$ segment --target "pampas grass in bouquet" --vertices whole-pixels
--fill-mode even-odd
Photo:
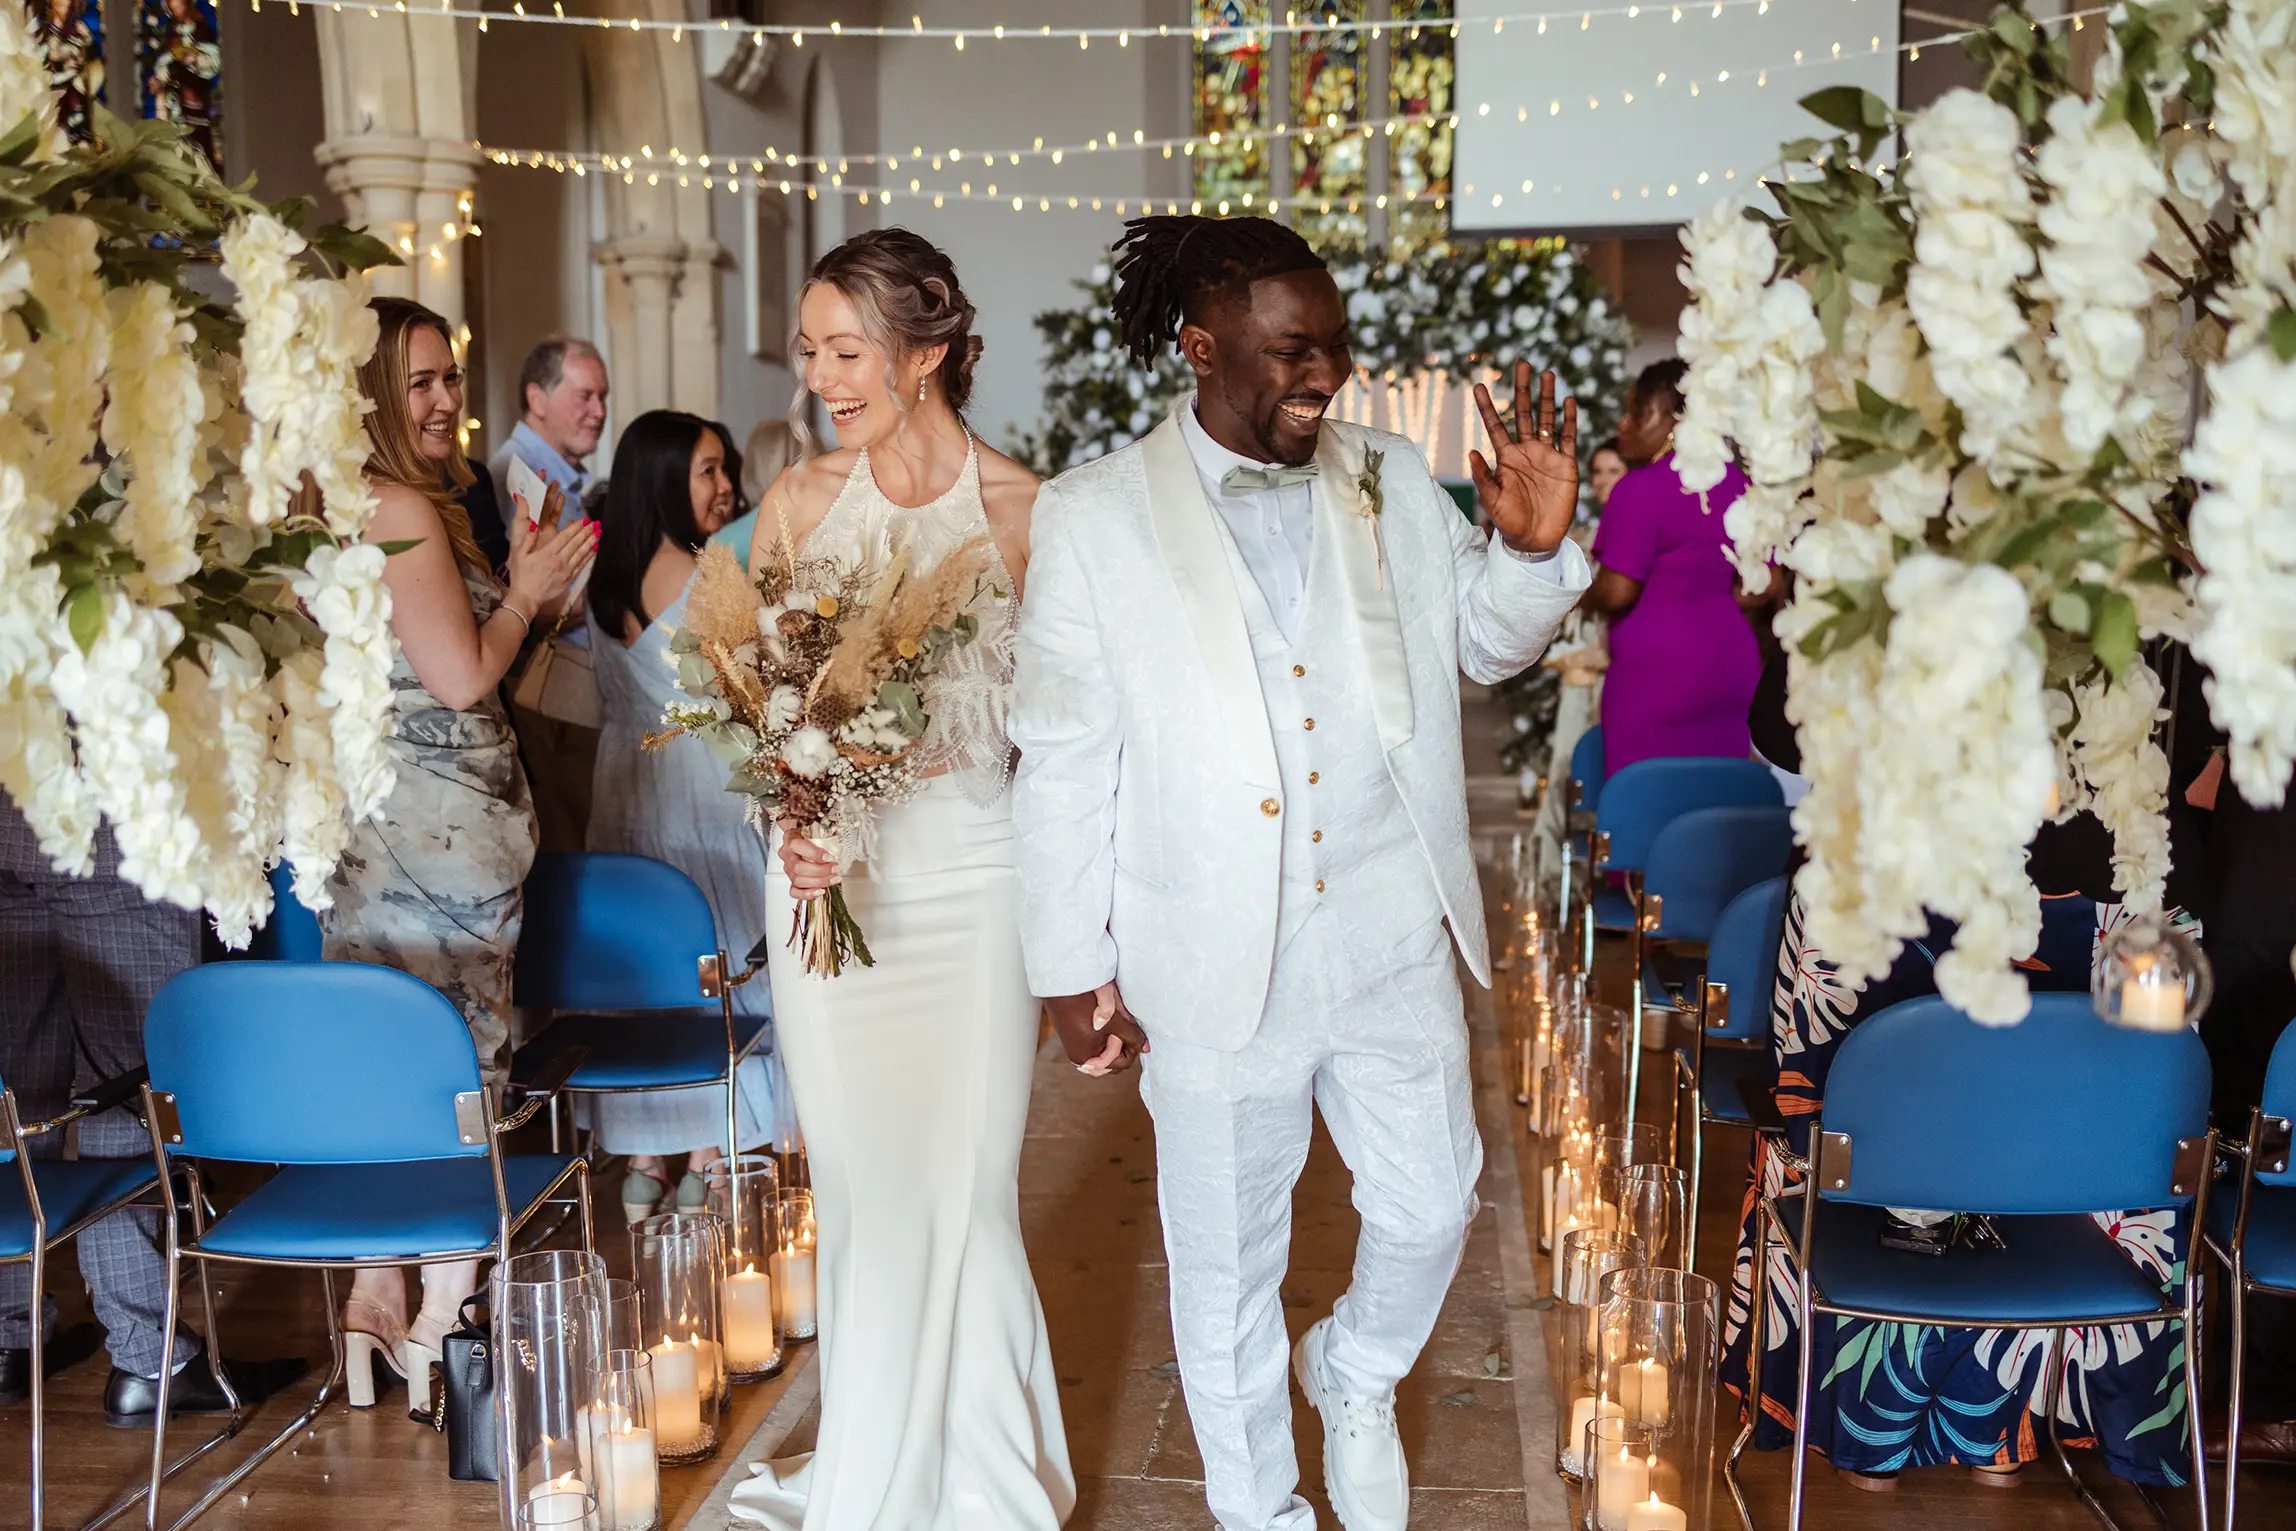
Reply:
[[[1006,597],[989,583],[993,547],[981,537],[963,545],[928,570],[913,570],[907,548],[896,547],[882,568],[848,568],[830,560],[785,559],[750,575],[720,544],[705,546],[686,604],[686,625],[668,640],[686,699],[666,708],[662,732],[647,735],[648,747],[662,747],[681,734],[700,739],[729,767],[729,789],[747,794],[753,823],[772,823],[832,850],[841,868],[864,856],[878,812],[913,795],[922,782],[916,752],[929,731],[928,683],[948,654],[974,640],[980,624],[971,612],[985,594]],[[850,962],[874,963],[840,885],[799,904],[789,942],[811,974],[834,977]]]

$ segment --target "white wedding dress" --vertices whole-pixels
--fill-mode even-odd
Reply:
[[[882,814],[868,861],[846,877],[846,896],[876,961],[827,979],[809,976],[777,941],[770,973],[778,1039],[808,1150],[818,1217],[821,1422],[811,1455],[757,1466],[730,1499],[734,1516],[782,1531],[1054,1531],[1076,1499],[1042,1313],[1020,1235],[1017,1176],[1039,1020],[1020,957],[1009,792],[1011,748],[1004,724],[1018,606],[1000,558],[976,609],[982,629],[928,687],[930,779],[917,797]],[[802,555],[879,565],[897,539],[921,570],[988,529],[973,451],[956,484],[928,506],[897,507],[876,487],[865,452]],[[777,855],[768,876],[767,930],[788,931],[794,904]]]

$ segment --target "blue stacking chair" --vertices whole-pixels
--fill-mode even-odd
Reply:
[[[526,1124],[581,1055],[568,1050],[513,1113],[498,1118],[462,1014],[437,990],[399,970],[365,964],[240,961],[189,969],[162,988],[147,1013],[145,1106],[160,1174],[185,1174],[193,1237],[185,1240],[171,1200],[164,1216],[169,1274],[166,1356],[158,1400],[150,1524],[156,1519],[177,1303],[176,1276],[182,1259],[321,1269],[333,1355],[331,1372],[308,1407],[172,1524],[186,1526],[315,1418],[343,1377],[346,1359],[332,1268],[508,1257],[514,1233],[571,1180],[581,1212],[583,1246],[593,1245],[585,1164],[562,1154],[505,1156],[500,1138]],[[197,1160],[282,1165],[274,1177],[210,1224],[205,1212]],[[217,1348],[211,1310],[207,1349]]]
[[[102,1083],[75,1097],[65,1112],[44,1121],[22,1122],[14,1093],[0,1080],[0,1265],[23,1263],[31,1268],[30,1398],[31,1419],[30,1528],[44,1528],[45,1412],[45,1345],[38,1316],[45,1300],[47,1255],[101,1218],[131,1206],[162,1204],[162,1178],[144,1158],[34,1161],[26,1141],[64,1128],[67,1124],[139,1100],[145,1072],[141,1068]],[[236,1413],[215,1437],[165,1470],[169,1475],[235,1433],[240,1421]],[[140,1488],[100,1519],[111,1519],[142,1495]],[[213,1331],[212,1300],[207,1315]]]
[[[1765,1087],[1770,1066],[1768,1039],[1790,878],[1780,874],[1738,891],[1715,919],[1708,937],[1705,969],[1696,1000],[1698,1028],[1691,1044],[1676,1049],[1678,1095],[1675,1118],[1689,1113],[1689,1147],[1686,1258],[1695,1260],[1705,1127],[1718,1123],[1751,1130],[1754,1126],[1741,1086]]]
[[[1661,832],[1677,817],[1701,808],[1783,808],[1783,794],[1769,768],[1752,760],[1717,757],[1669,757],[1637,761],[1604,781],[1599,798],[1592,849],[1594,877],[1611,872],[1625,873],[1626,894],[1596,893],[1592,901],[1594,925],[1629,932],[1631,940],[1632,1001],[1628,1093],[1630,1115],[1639,1099],[1646,943],[1655,912],[1646,905],[1646,873]],[[1767,866],[1760,875],[1778,870]]]
[[[2200,1248],[2227,1266],[2231,1332],[2224,1526],[2233,1531],[2237,1506],[2238,1443],[2242,1418],[2247,1299],[2251,1292],[2296,1299],[2296,1173],[2290,1163],[2291,1123],[2296,1120],[2296,1024],[2283,1030],[2269,1061],[2260,1105],[2253,1110],[2245,1139],[2226,1148],[2237,1175],[2237,1195],[2220,1195],[2208,1205]]]
[[[1574,925],[1591,895],[1592,836],[1605,773],[1603,731],[1599,723],[1585,729],[1573,747],[1566,787],[1561,878],[1558,902],[1567,947],[1566,958],[1579,972],[1591,969],[1593,934],[1591,920]],[[1573,870],[1581,855],[1588,859],[1589,871],[1577,879],[1575,902]]]
[[[2206,1226],[2215,1134],[2206,1126],[2211,1076],[2205,1049],[2191,1030],[2152,1034],[2111,1026],[2095,1015],[2087,994],[2034,994],[2029,1017],[2014,1026],[1984,1027],[1933,995],[1891,1005],[1850,1032],[1834,1058],[1806,1161],[1777,1148],[1804,1178],[1778,1196],[1761,1195],[1757,1218],[1749,1422],[1724,1469],[1742,1517],[1752,1525],[1735,1467],[1761,1411],[1762,1293],[1773,1230],[1788,1254],[1802,1334],[1788,1526],[1800,1531],[1814,1352],[1808,1340],[1816,1313],[1903,1323],[2050,1331],[2043,1409],[2059,1467],[2105,1526],[2116,1524],[2066,1460],[2056,1418],[2066,1327],[2183,1320],[2187,1339],[2185,1368],[2201,1527],[2208,1521],[2198,1422],[2198,1285],[2189,1272],[2167,1290],[2126,1258],[2089,1214],[2193,1204],[2195,1226]],[[2007,1248],[1953,1251],[1943,1257],[1886,1250],[1878,1242],[1887,1206],[1986,1214],[1996,1219]]]
[[[735,1011],[732,992],[763,969],[759,959],[734,974],[708,902],[690,877],[667,863],[629,854],[551,853],[539,856],[525,886],[525,914],[513,977],[516,1004],[559,1012],[555,1019],[513,1059],[512,1079],[523,1082],[569,1045],[587,1049],[587,1059],[565,1084],[573,1093],[604,1094],[683,1088],[722,1082],[727,1086],[727,1153],[739,1152],[735,1080],[740,1061],[757,1047],[769,1023]],[[553,1148],[560,1146],[558,1114],[552,1111]]]

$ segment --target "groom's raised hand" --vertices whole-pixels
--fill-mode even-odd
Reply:
[[[1538,378],[1535,417],[1525,414],[1533,395],[1531,370],[1527,362],[1516,363],[1510,418],[1500,416],[1487,388],[1478,384],[1473,392],[1492,447],[1489,461],[1480,451],[1471,453],[1471,472],[1481,504],[1501,537],[1518,552],[1540,555],[1554,551],[1568,533],[1576,513],[1579,481],[1575,399],[1564,400],[1558,433],[1554,374],[1548,370]]]
[[[1045,1001],[1066,1054],[1079,1071],[1096,1078],[1129,1069],[1137,1055],[1150,1050],[1147,1037],[1124,1004],[1113,981],[1090,993],[1050,998]]]

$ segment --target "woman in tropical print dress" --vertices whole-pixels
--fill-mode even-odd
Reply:
[[[1807,1442],[1858,1487],[1885,1491],[1904,1468],[1959,1464],[1997,1485],[2048,1449],[2043,1406],[2049,1331],[1955,1328],[1817,1314]],[[2096,1447],[2114,1474],[2147,1485],[2182,1485],[2191,1473],[2181,1322],[2071,1328],[2058,1415],[2065,1445]],[[1810,1126],[1820,1112],[1828,1068],[1844,1037],[1861,1021],[1902,1000],[1936,993],[1933,962],[1950,944],[1952,928],[1941,921],[1905,950],[1891,972],[1862,991],[1805,941],[1799,895],[1789,903],[1772,1008],[1778,1103],[1792,1151],[1806,1156]],[[1764,1286],[1762,1412],[1753,1443],[1761,1450],[1790,1446],[1800,1349],[1791,1265],[1773,1236]],[[2035,990],[2086,990],[2100,938],[2126,918],[2121,906],[2070,893],[2043,897],[2043,930],[2035,956],[2023,964]],[[2181,1271],[2187,1243],[2181,1212],[2135,1210],[2097,1218],[2131,1261],[2166,1284]],[[1746,1396],[1754,1203],[1748,1194],[1725,1325],[1722,1377],[1743,1404]],[[1756,1157],[1772,1195],[1799,1180],[1756,1140]]]

